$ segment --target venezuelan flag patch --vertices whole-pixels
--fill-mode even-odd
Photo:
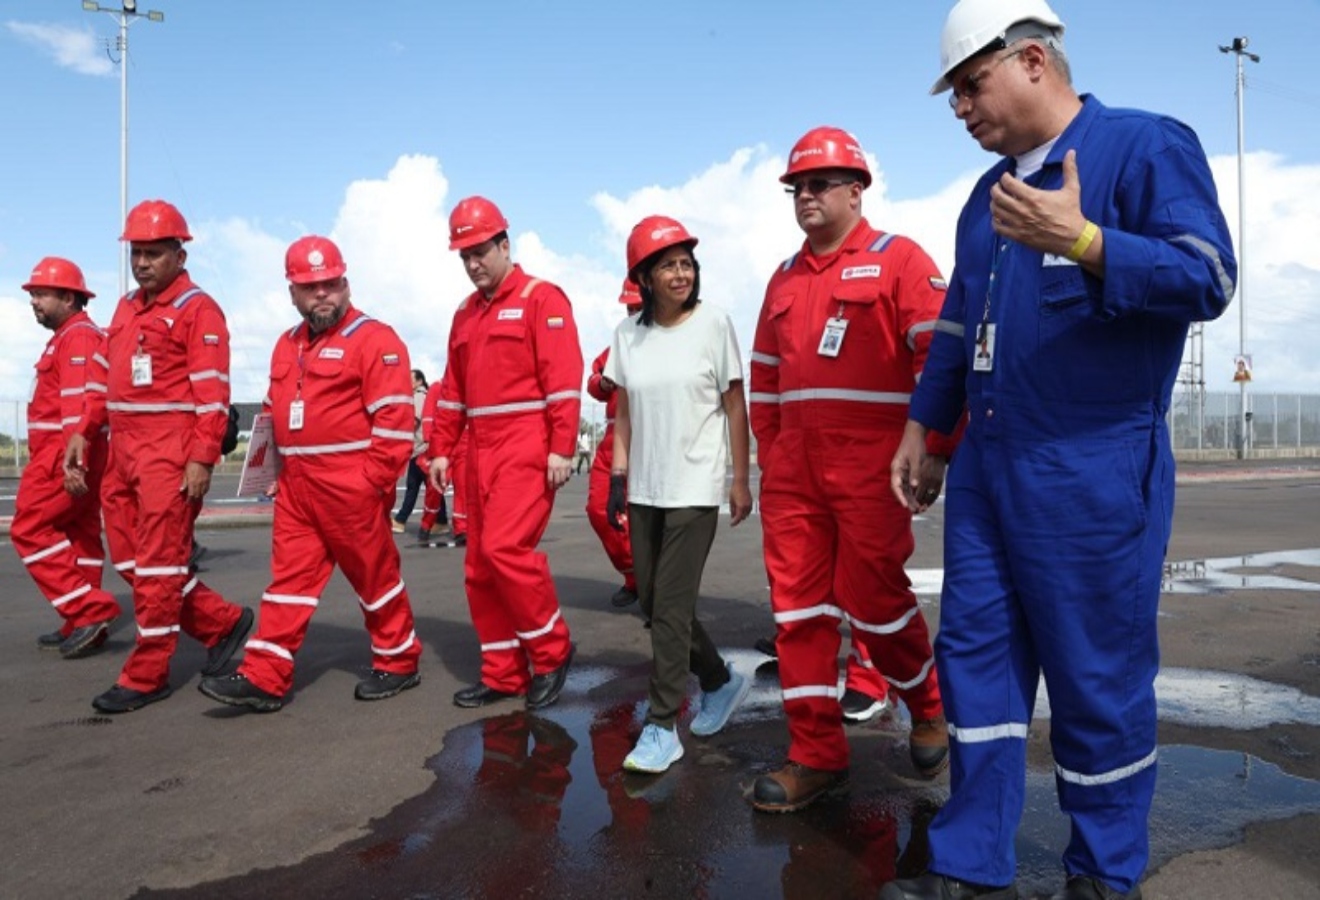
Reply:
[[[547,318],[546,324],[548,329],[562,329],[565,325],[565,321],[563,317],[559,316],[553,316]]]
[[[382,356],[382,361],[384,365],[391,366],[397,366],[400,362],[399,354],[389,353]]]

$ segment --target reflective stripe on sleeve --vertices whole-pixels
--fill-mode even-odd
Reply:
[[[388,395],[378,399],[366,407],[367,413],[374,413],[384,406],[393,405],[413,405],[413,398],[408,395]]]

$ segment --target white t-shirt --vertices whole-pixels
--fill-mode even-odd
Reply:
[[[743,381],[741,357],[733,324],[727,313],[702,301],[687,319],[674,327],[640,325],[636,314],[618,325],[603,375],[627,391],[631,437],[628,450],[629,502],[665,508],[719,506],[726,499],[727,421],[721,398],[733,382]]]

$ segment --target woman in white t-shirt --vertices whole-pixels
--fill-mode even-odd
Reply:
[[[699,267],[692,252],[697,242],[677,220],[655,215],[642,220],[632,231],[626,248],[630,275],[640,288],[643,310],[618,326],[603,375],[619,386],[608,518],[617,524],[626,507],[640,604],[651,625],[653,660],[646,724],[636,746],[623,763],[626,769],[661,773],[684,754],[675,728],[691,672],[697,676],[702,690],[701,705],[689,728],[695,736],[708,736],[720,730],[746,695],[751,681],[726,664],[695,615],[700,582],[726,494],[726,469],[732,455],[733,480],[727,494],[733,526],[750,514],[749,437],[741,358],[731,318],[699,300]]]

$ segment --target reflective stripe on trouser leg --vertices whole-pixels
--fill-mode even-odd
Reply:
[[[1020,493],[1028,483],[1038,486],[1040,501],[1015,528],[1013,565],[1048,688],[1052,707],[1051,735],[1061,809],[1072,821],[1072,837],[1063,857],[1067,873],[1096,877],[1125,892],[1142,878],[1148,858],[1148,817],[1156,780],[1156,702],[1153,683],[1158,669],[1157,613],[1162,566],[1172,513],[1173,465],[1158,431],[1152,442],[1042,446],[1017,459],[1009,476]]]
[[[87,521],[95,519],[96,558],[100,558],[99,545],[99,498],[91,492],[76,498],[63,489],[59,443],[46,443],[28,464],[19,483],[10,538],[29,575],[58,614],[63,617],[68,630],[116,618],[120,613],[120,606],[113,596],[100,589],[99,569],[80,563],[80,557],[91,555]]]
[[[282,697],[288,693],[293,683],[294,657],[302,644],[321,595],[333,572],[333,560],[319,532],[315,511],[307,509],[297,479],[283,478],[276,496],[272,532],[271,581],[262,596],[257,628],[247,642],[239,672],[260,689]],[[381,516],[381,524],[389,528],[387,516]]]
[[[845,689],[858,691],[879,701],[884,700],[887,696],[889,688],[887,681],[880,675],[864,644],[853,635],[850,641],[851,645],[846,664]]]
[[[845,616],[833,597],[834,563],[832,554],[821,549],[834,546],[836,536],[834,519],[809,494],[812,485],[796,485],[779,478],[763,479],[761,502],[764,555],[771,588],[771,603],[775,618],[779,676],[790,737],[789,760],[814,768],[839,771],[849,765],[849,749],[842,724],[838,687],[839,624]]]
[[[468,496],[476,500],[469,512],[469,532],[466,561],[469,606],[482,650],[482,682],[501,691],[524,692],[529,682],[528,663],[535,674],[551,671],[563,663],[569,653],[569,632],[559,607],[546,556],[535,550],[548,524],[555,494],[546,485],[544,454],[536,451],[536,443],[518,439],[520,428],[507,428],[500,424],[498,441],[488,448],[473,433],[468,448]],[[504,646],[512,638],[521,642],[517,651],[484,652],[487,646]],[[545,427],[542,420],[532,420],[532,430]]]
[[[185,618],[188,632],[209,647],[232,627],[242,610],[211,592],[192,591],[185,600],[182,590],[189,579],[187,565],[194,522],[201,505],[189,502],[180,491],[190,435],[129,429],[117,434],[111,445],[111,465],[114,469],[115,490],[105,492],[105,513],[116,520],[113,530],[131,536],[131,551],[135,564],[132,579],[138,640],[125,663],[118,683],[137,690],[154,690],[167,682],[170,660],[177,643],[178,629]]]

